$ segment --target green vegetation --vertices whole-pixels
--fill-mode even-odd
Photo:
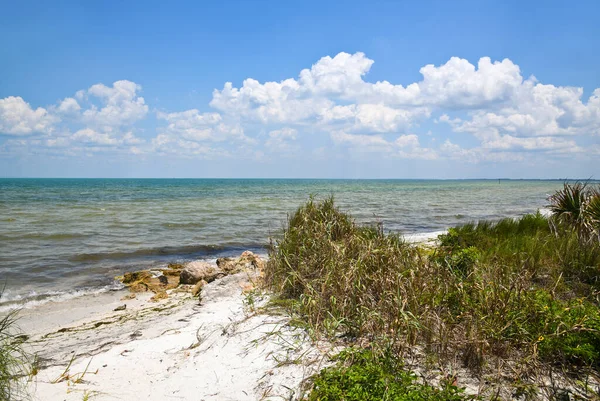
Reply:
[[[0,319],[0,400],[5,400],[9,401],[22,399],[26,397],[25,384],[25,380],[32,372],[29,370],[28,357],[22,346],[26,337],[18,335],[15,325],[16,312],[11,312]]]
[[[291,217],[282,238],[272,245],[265,280],[297,318],[305,322],[312,332],[329,336],[334,342],[343,339],[353,344],[368,345],[376,359],[384,354],[401,361],[407,350],[416,346],[441,367],[455,361],[478,377],[494,372],[523,388],[541,372],[559,371],[566,377],[597,376],[600,366],[600,248],[593,213],[598,191],[577,184],[550,198],[555,216],[548,218],[538,213],[520,218],[470,224],[452,229],[440,237],[439,246],[432,250],[423,250],[406,243],[397,235],[384,233],[382,227],[363,227],[356,225],[350,217],[336,208],[332,198],[319,202],[312,198]],[[366,368],[362,362],[357,366],[331,368],[320,375],[311,400],[355,399],[344,393],[360,383],[362,376],[375,375],[385,382],[396,376],[402,382],[403,376],[390,373],[384,366]],[[564,202],[578,207],[581,212],[557,212],[563,198],[576,199]],[[416,399],[398,395],[391,399]],[[343,397],[333,396],[340,391],[347,395]]]
[[[405,370],[401,363],[391,355],[375,356],[371,351],[361,351],[347,350],[337,355],[338,365],[322,370],[313,380],[313,389],[306,401],[336,401],[340,400],[351,401],[456,401],[470,399],[463,392],[453,384],[451,379],[445,381],[441,389],[425,384],[420,383],[415,375]]]
[[[572,184],[565,183],[563,189],[558,191],[549,198],[550,202],[550,208],[553,214],[554,221],[562,224],[562,228],[575,229],[582,240],[600,241],[600,186],[590,187],[586,183],[577,182]]]

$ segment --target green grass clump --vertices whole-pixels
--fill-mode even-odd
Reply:
[[[313,389],[305,401],[439,401],[458,401],[470,399],[462,390],[452,384],[450,380],[444,382],[440,389],[427,384],[420,383],[414,374],[404,369],[403,365],[394,357],[389,354],[376,357],[371,351],[355,351],[351,350],[343,352],[335,358],[339,361],[335,366],[324,369],[313,379]]]
[[[403,302],[411,297],[405,293],[406,287],[403,283],[417,266],[418,253],[397,235],[385,235],[380,227],[358,227],[348,215],[339,211],[334,205],[333,199],[329,198],[319,203],[311,199],[290,218],[289,225],[282,238],[272,247],[266,273],[266,282],[285,299],[295,299],[308,322],[318,331],[323,330],[332,334],[343,333],[352,336],[374,335],[378,333],[392,333],[403,325],[399,320],[414,320],[411,316],[403,313]],[[394,266],[394,273],[390,275],[390,266]]]
[[[4,400],[8,401],[24,399],[26,397],[25,384],[25,380],[30,373],[28,362],[28,356],[23,347],[23,342],[25,337],[18,335],[15,325],[16,321],[16,312],[10,312],[0,319],[0,400]]]

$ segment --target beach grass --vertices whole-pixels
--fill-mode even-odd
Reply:
[[[297,318],[306,322],[312,332],[327,336],[333,341],[344,341],[367,348],[377,356],[391,355],[399,360],[417,348],[441,366],[456,362],[477,377],[499,371],[504,381],[512,381],[522,387],[541,375],[556,371],[567,377],[597,377],[600,366],[600,317],[599,306],[600,246],[588,233],[581,235],[584,224],[574,224],[570,219],[532,214],[516,219],[474,223],[451,229],[439,238],[439,246],[428,251],[406,243],[397,234],[386,234],[381,226],[365,227],[355,224],[351,217],[336,207],[333,198],[318,201],[312,198],[291,216],[282,237],[272,245],[265,275],[266,283]]]
[[[9,401],[26,399],[27,396],[26,385],[27,378],[33,374],[29,361],[30,357],[24,349],[23,343],[27,337],[20,335],[16,325],[17,311],[12,311],[0,318],[0,400],[5,400]]]

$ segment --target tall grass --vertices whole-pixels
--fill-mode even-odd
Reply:
[[[13,311],[0,318],[0,400],[12,401],[26,399],[27,395],[25,381],[30,372],[28,362],[29,358],[23,347],[24,337],[19,335],[16,325],[16,311]]]
[[[406,350],[418,345],[440,362],[457,360],[476,374],[501,366],[512,366],[513,372],[529,372],[542,364],[572,372],[600,368],[600,315],[598,307],[600,248],[597,242],[582,242],[575,231],[554,232],[547,217],[538,214],[525,216],[520,219],[505,219],[495,223],[483,222],[452,229],[440,238],[440,246],[429,253],[407,244],[397,235],[384,233],[381,227],[361,227],[335,206],[332,197],[319,202],[311,199],[291,216],[281,239],[272,245],[266,269],[266,283],[291,305],[316,332],[370,346],[375,351],[393,352],[400,358]],[[521,373],[514,373],[519,381]]]

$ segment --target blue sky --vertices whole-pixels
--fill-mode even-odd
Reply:
[[[346,1],[96,2],[3,2],[0,23],[0,176],[67,177],[315,177],[354,178],[527,178],[600,177],[600,24],[600,2],[553,2],[481,1]]]

